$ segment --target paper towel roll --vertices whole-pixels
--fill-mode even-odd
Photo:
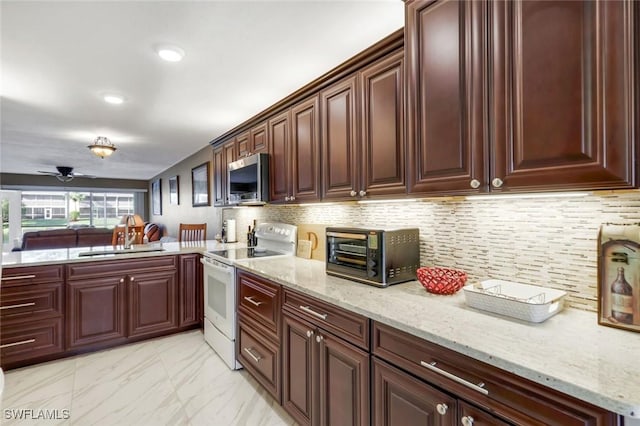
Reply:
[[[227,231],[226,229],[227,242],[235,242],[237,241],[236,234],[236,221],[233,219],[228,219],[227,222]]]

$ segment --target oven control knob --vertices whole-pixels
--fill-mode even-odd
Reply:
[[[375,260],[371,259],[370,258],[367,262],[367,266],[371,268],[376,266],[377,264],[377,262]]]
[[[368,276],[372,278],[373,277],[377,276],[377,271],[373,269],[369,269],[367,273]]]

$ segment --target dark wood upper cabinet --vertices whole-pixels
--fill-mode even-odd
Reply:
[[[404,51],[399,51],[361,70],[360,75],[362,109],[361,122],[361,137],[362,141],[361,152],[361,184],[358,190],[360,196],[370,196],[406,193],[405,163],[404,112]]]
[[[351,199],[357,196],[358,191],[359,149],[357,142],[358,127],[357,122],[358,105],[357,98],[357,75],[354,75],[329,87],[321,92],[322,156],[323,198],[327,200],[342,199]]]
[[[214,148],[213,153],[213,196],[214,206],[221,206],[225,204],[226,198],[226,168],[224,146]]]
[[[634,73],[635,26],[633,2],[553,1],[502,1],[408,0],[406,38],[409,156],[409,193],[459,193],[483,191],[518,191],[623,188],[636,185],[636,143],[633,139],[637,118],[634,114]]]
[[[249,143],[250,154],[254,154],[259,153],[268,152],[267,124],[265,121],[257,126],[251,129]]]
[[[490,51],[492,73],[490,83],[491,104],[489,113],[493,148],[491,182],[492,190],[503,188],[549,189],[560,188],[608,188],[629,187],[636,184],[633,131],[637,117],[633,115],[634,74],[633,51],[638,51],[633,36],[638,24],[633,17],[634,2],[620,1],[513,1],[490,3],[491,38]]]
[[[317,95],[300,103],[291,109],[292,132],[291,155],[291,194],[294,201],[312,201],[319,200],[321,195],[320,186],[320,134],[319,111],[319,98]]]
[[[251,151],[250,140],[250,132],[248,131],[236,137],[236,147],[237,157],[240,158],[250,155]]]
[[[290,156],[291,135],[290,120],[290,111],[288,110],[268,120],[268,134],[270,158],[269,170],[270,176],[270,202],[275,203],[289,201],[291,187],[290,182],[291,159]]]
[[[483,86],[485,17],[486,3],[478,1],[443,1],[420,0],[407,3],[407,26],[405,31],[407,70],[407,100],[408,176],[410,193],[452,193],[471,190],[474,186],[487,188],[484,164],[485,139],[483,121],[484,101]]]

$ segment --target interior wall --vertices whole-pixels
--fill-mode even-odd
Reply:
[[[219,232],[221,226],[220,217],[222,209],[213,207],[212,191],[213,187],[213,149],[209,145],[156,176],[148,184],[150,197],[149,201],[150,221],[161,225],[164,236],[177,238],[179,223],[207,223],[207,239],[214,239],[215,234]],[[207,162],[210,164],[209,169],[210,206],[192,207],[192,193],[191,170]],[[151,198],[152,184],[156,179],[161,179],[161,198],[162,214],[153,214],[153,202]],[[170,204],[169,197],[169,177],[178,176],[179,184],[179,205]]]
[[[597,274],[598,253],[597,240],[600,225],[604,223],[640,223],[640,191],[608,191],[577,198],[556,198],[553,194],[534,199],[486,198],[468,200],[462,197],[454,198],[431,199],[415,202],[372,204],[321,204],[309,206],[280,206],[250,207],[225,211],[224,218],[235,218],[238,223],[238,241],[245,241],[242,233],[252,221],[278,221],[295,224],[351,225],[369,227],[419,227],[420,233],[421,265],[460,268],[468,273],[470,283],[492,278],[508,280],[560,289],[568,292],[567,301],[571,307],[597,312],[598,279]],[[640,294],[640,271],[636,271],[627,276],[635,294]]]

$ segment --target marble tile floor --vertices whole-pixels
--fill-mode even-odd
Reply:
[[[271,426],[296,424],[245,370],[231,371],[205,342],[199,329],[178,334],[5,372],[5,386],[2,398],[2,411],[0,421],[3,425],[136,425],[190,425],[197,426],[258,425]],[[22,414],[34,417],[49,415],[58,419],[15,419],[22,408]]]

